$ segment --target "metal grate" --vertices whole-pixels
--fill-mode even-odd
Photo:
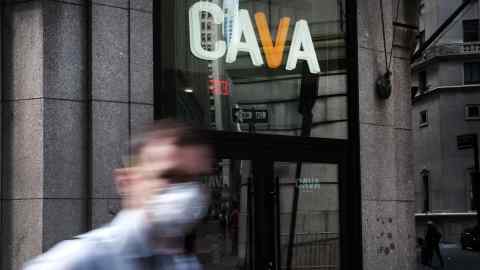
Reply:
[[[320,233],[306,233],[296,234],[293,248],[292,263],[292,269],[339,269],[338,261],[339,255],[339,237],[338,233],[322,232]],[[288,242],[288,235],[282,235],[282,254],[287,254]],[[286,256],[282,256],[282,269],[286,269]]]

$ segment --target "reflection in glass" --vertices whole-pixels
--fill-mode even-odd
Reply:
[[[196,252],[205,269],[238,269],[242,269],[248,265],[248,254],[251,241],[249,232],[250,230],[248,212],[249,203],[247,198],[248,186],[248,182],[251,178],[251,161],[223,159],[217,163],[217,170],[215,175],[208,177],[205,181],[211,190],[212,198],[208,216],[204,222],[200,225],[196,232],[196,242],[195,244]]]
[[[308,0],[297,1],[277,0],[248,1],[244,0],[214,0],[210,1],[223,9],[225,16],[222,26],[214,23],[214,19],[208,12],[203,12],[199,18],[201,45],[203,49],[210,51],[216,50],[215,42],[224,41],[228,47],[232,45],[232,37],[238,27],[237,20],[240,10],[247,10],[255,33],[255,37],[261,52],[264,64],[256,67],[252,62],[250,54],[240,51],[235,62],[227,64],[224,56],[214,61],[208,61],[197,58],[190,51],[188,17],[188,10],[197,0],[176,1],[176,29],[185,29],[176,33],[174,44],[175,66],[170,68],[176,71],[177,87],[177,115],[181,118],[197,121],[215,130],[264,133],[282,135],[347,139],[347,70],[345,64],[345,21],[343,0],[326,0],[322,1]],[[293,34],[296,24],[300,20],[307,20],[321,72],[312,75],[304,60],[299,60],[295,70],[286,71],[286,63],[290,53]],[[268,31],[274,46],[282,43],[282,34],[286,33],[284,49],[275,51],[275,57],[282,62],[277,68],[269,68],[271,62],[265,53],[279,48],[263,47],[268,42]],[[190,93],[184,92],[185,88],[192,89]],[[263,28],[263,35],[258,31]]]
[[[303,163],[300,176],[296,178],[297,168],[297,163],[281,162],[273,162],[273,176],[278,185],[278,199],[274,208],[274,213],[265,213],[271,218],[277,219],[268,233],[276,234],[275,239],[269,246],[275,249],[275,260],[279,262],[279,269],[286,269],[292,216],[296,215],[296,224],[293,239],[292,269],[302,269],[306,268],[317,269],[340,269],[339,197],[338,182],[338,165],[321,163]],[[258,231],[255,220],[255,198],[262,198],[255,195],[255,181],[261,180],[253,174],[253,162],[246,160],[223,159],[218,161],[216,174],[204,180],[210,188],[212,195],[212,201],[208,217],[199,227],[196,233],[196,251],[205,269],[253,269],[255,265],[255,250],[259,245],[255,241],[255,235]],[[299,187],[299,197],[297,210],[292,208],[295,186]],[[267,204],[271,197],[265,196],[260,204]]]
[[[303,163],[300,177],[296,179],[296,171],[297,163],[278,162],[274,163],[274,174],[280,181],[280,207],[281,265],[283,269],[287,267],[288,246],[290,237],[291,216],[296,214],[296,224],[293,239],[291,269],[339,269],[340,250],[339,215],[338,166],[334,164]],[[297,209],[292,209],[292,202],[294,198],[294,187],[299,186],[299,196]]]

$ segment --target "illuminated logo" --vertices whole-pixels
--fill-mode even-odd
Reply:
[[[209,61],[215,61],[226,55],[226,63],[235,63],[239,52],[244,52],[248,53],[254,66],[260,66],[265,65],[261,52],[249,12],[247,10],[241,9],[231,15],[227,16],[227,24],[233,19],[232,31],[228,35],[228,40],[216,40],[212,49],[208,50],[202,47],[201,32],[201,15],[205,12],[211,15],[213,24],[221,25],[225,23],[226,16],[222,8],[213,3],[207,2],[197,2],[189,9],[190,43],[190,48],[193,55],[198,58]],[[286,17],[282,18],[279,23],[277,29],[277,33],[274,44],[267,22],[266,15],[262,12],[255,13],[255,21],[265,57],[267,67],[272,69],[279,68],[283,61],[285,47],[290,25],[290,18]],[[307,20],[300,20],[295,23],[294,29],[285,69],[288,70],[295,70],[299,60],[303,60],[307,62],[310,72],[316,74],[321,72],[315,49],[308,24]]]

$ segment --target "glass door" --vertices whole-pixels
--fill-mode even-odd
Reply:
[[[228,159],[219,159],[216,174],[204,180],[212,191],[212,202],[208,217],[198,230],[196,240],[196,252],[206,269],[340,269],[340,229],[339,200],[340,165],[333,163],[275,161],[270,157],[261,155],[250,160]]]
[[[235,269],[247,269],[253,263],[252,249],[255,245],[253,237],[253,222],[252,217],[253,207],[251,198],[253,177],[252,161],[248,160],[228,159],[218,159],[215,174],[203,180],[211,192],[211,203],[208,215],[204,221],[198,228],[196,232],[195,251],[199,258],[205,269],[216,269],[220,270]]]
[[[339,165],[332,163],[318,163],[274,162],[274,177],[278,186],[279,194],[278,207],[279,217],[279,255],[280,269],[340,269],[340,245],[339,184]]]

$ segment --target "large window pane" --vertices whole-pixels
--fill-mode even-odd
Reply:
[[[174,70],[176,83],[176,113],[179,118],[200,122],[214,130],[245,132],[253,132],[293,136],[306,135],[317,137],[347,139],[347,70],[346,66],[344,0],[317,1],[313,0],[292,1],[282,0],[218,0],[208,1],[178,0],[174,2],[175,10],[167,10],[163,12],[175,12],[175,23],[176,35],[174,41],[168,40],[174,44],[171,53],[175,58],[168,70]],[[192,16],[196,12],[190,8],[200,2],[224,12],[215,15],[208,11],[201,11],[198,16]],[[209,58],[207,54],[221,50],[220,54]],[[293,63],[294,69],[286,68],[290,57]],[[259,56],[253,61],[252,56],[259,52]],[[233,53],[236,46],[240,47],[238,53]],[[235,61],[226,58],[231,53]],[[319,72],[314,67],[318,62]],[[294,61],[295,55],[299,55],[299,59]],[[223,52],[222,43],[227,46]],[[309,44],[312,49],[309,55]],[[247,46],[251,51],[246,52]],[[250,42],[248,46],[244,42]]]
[[[281,268],[287,268],[288,247],[291,237],[290,232],[292,215],[296,215],[296,222],[292,245],[292,259],[291,263],[292,269],[340,269],[340,258],[339,203],[338,176],[338,166],[334,164],[314,163],[301,163],[300,177],[296,178],[298,163],[274,162],[274,174],[280,181],[280,222]],[[294,191],[296,185],[299,189],[297,209],[293,209]]]
[[[196,252],[205,269],[249,269],[250,259],[253,244],[251,234],[251,218],[249,215],[249,209],[251,203],[248,196],[248,183],[252,180],[251,167],[251,162],[247,160],[222,159],[218,161],[216,173],[204,180],[211,192],[211,203],[208,217],[200,225],[196,231],[195,244]]]

